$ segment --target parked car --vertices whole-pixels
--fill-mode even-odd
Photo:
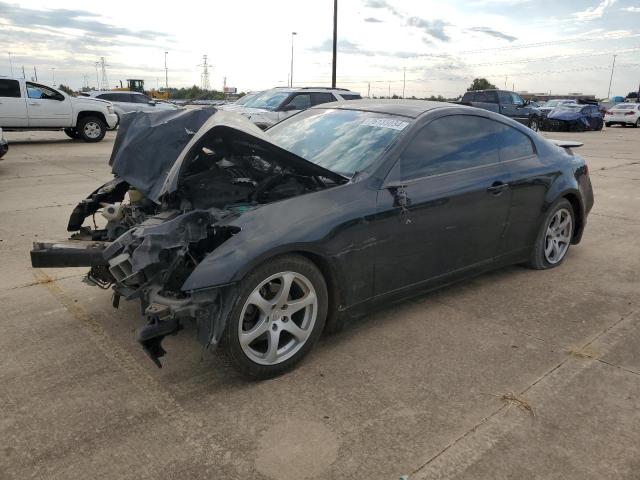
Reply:
[[[603,117],[597,104],[573,104],[569,103],[558,106],[548,113],[542,124],[542,129],[550,131],[581,131],[592,130],[597,131],[602,130],[604,123]]]
[[[118,123],[123,115],[130,112],[137,111],[151,112],[165,110],[173,110],[181,108],[171,103],[155,100],[140,92],[128,91],[90,91],[82,94],[85,96],[110,101],[118,118]]]
[[[2,128],[0,128],[0,159],[2,159],[9,149],[8,142],[4,136],[3,133]]]
[[[607,127],[614,125],[631,126],[640,127],[640,103],[621,103],[610,108],[605,115],[605,123]]]
[[[344,89],[334,89],[319,87],[304,87],[302,88],[276,88],[262,92],[238,107],[234,104],[225,105],[220,108],[239,113],[247,118],[264,130],[278,122],[300,111],[316,105],[337,101],[362,100],[361,94]]]
[[[477,91],[467,91],[463,96],[461,102],[462,104],[484,109],[498,113],[517,121],[527,126],[536,132],[539,128],[541,117],[541,112],[536,108],[532,106],[515,92],[499,90],[479,90]]]
[[[559,106],[567,104],[577,104],[576,100],[572,99],[554,99],[546,102],[539,108],[543,120],[551,111]]]
[[[116,126],[117,118],[111,103],[102,100],[80,97],[71,97],[65,93],[54,88],[21,79],[0,78],[0,127],[7,131],[30,130],[56,130],[63,129],[70,138],[80,138],[87,142],[96,142],[103,139],[107,129]]]
[[[585,160],[568,149],[581,144],[548,141],[515,121],[489,111],[438,102],[365,100],[311,107],[264,132],[238,114],[220,111],[208,118],[186,144],[184,131],[195,127],[194,112],[181,113],[150,127],[144,117],[138,122],[123,120],[111,159],[115,178],[92,193],[74,209],[67,229],[75,233],[70,245],[37,243],[31,253],[33,267],[92,266],[88,278],[106,288],[113,286],[115,307],[120,298],[139,299],[148,324],[138,331],[138,340],[156,364],[165,353],[160,343],[166,335],[177,333],[185,322],[196,322],[198,340],[208,348],[216,348],[241,374],[264,379],[289,370],[307,354],[325,327],[337,330],[346,317],[364,314],[369,307],[389,302],[500,266],[525,262],[537,270],[560,266],[572,244],[579,243],[594,199]],[[108,221],[106,228],[92,228],[91,217],[101,208]]]

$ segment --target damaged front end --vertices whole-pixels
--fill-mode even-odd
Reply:
[[[345,178],[311,163],[270,143],[265,134],[247,120],[231,113],[219,112],[207,119],[175,114],[157,125],[150,125],[147,117],[139,115],[123,119],[110,162],[115,178],[92,193],[73,210],[68,227],[73,234],[67,242],[35,243],[31,255],[33,267],[89,266],[88,280],[97,286],[113,290],[113,306],[117,308],[121,299],[138,300],[147,324],[136,332],[137,340],[157,366],[161,366],[159,358],[166,355],[161,343],[165,336],[177,333],[188,320],[196,323],[198,340],[205,348],[214,347],[222,335],[234,298],[235,286],[210,280],[205,284],[183,288],[198,265],[217,248],[241,231],[233,222],[240,216],[265,204],[328,188],[346,182]],[[162,133],[151,146],[146,139],[158,133],[157,128]],[[97,227],[96,214],[101,216],[102,226]]]

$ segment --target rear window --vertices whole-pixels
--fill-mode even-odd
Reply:
[[[617,105],[613,108],[620,109],[627,109],[631,110],[636,108],[638,106],[634,104],[620,104],[618,105]]]
[[[467,92],[463,95],[462,100],[462,102],[473,102],[475,98],[475,93],[473,92]]]
[[[21,97],[19,82],[15,80],[0,79],[0,97],[6,97],[17,98]]]

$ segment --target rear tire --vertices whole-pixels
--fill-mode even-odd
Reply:
[[[636,128],[640,128],[640,117],[639,117],[636,122],[635,125]]]
[[[327,316],[328,298],[326,283],[319,269],[306,258],[298,255],[285,255],[268,261],[251,272],[241,282],[217,351],[222,360],[229,364],[242,375],[254,379],[266,379],[280,375],[292,369],[313,347],[323,330]]]
[[[105,136],[107,128],[106,124],[98,117],[89,116],[81,118],[78,122],[77,130],[79,133],[81,139],[86,142],[92,143],[101,141]]]
[[[74,139],[78,139],[80,138],[80,134],[79,133],[76,129],[72,128],[65,128],[63,131],[69,138]]]
[[[613,124],[609,122],[606,122],[605,125],[607,128],[611,127]]]
[[[529,121],[529,128],[534,131],[536,132],[539,131],[540,127],[540,121],[538,117],[532,117]]]
[[[528,266],[534,269],[541,270],[557,267],[563,262],[570,247],[575,229],[575,215],[572,205],[566,198],[562,198],[555,203],[548,211],[542,223],[528,263]]]

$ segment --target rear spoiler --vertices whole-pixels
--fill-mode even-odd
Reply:
[[[548,139],[549,141],[559,147],[561,147],[567,149],[576,148],[580,147],[584,145],[582,142],[573,141],[569,140],[560,140]]]

